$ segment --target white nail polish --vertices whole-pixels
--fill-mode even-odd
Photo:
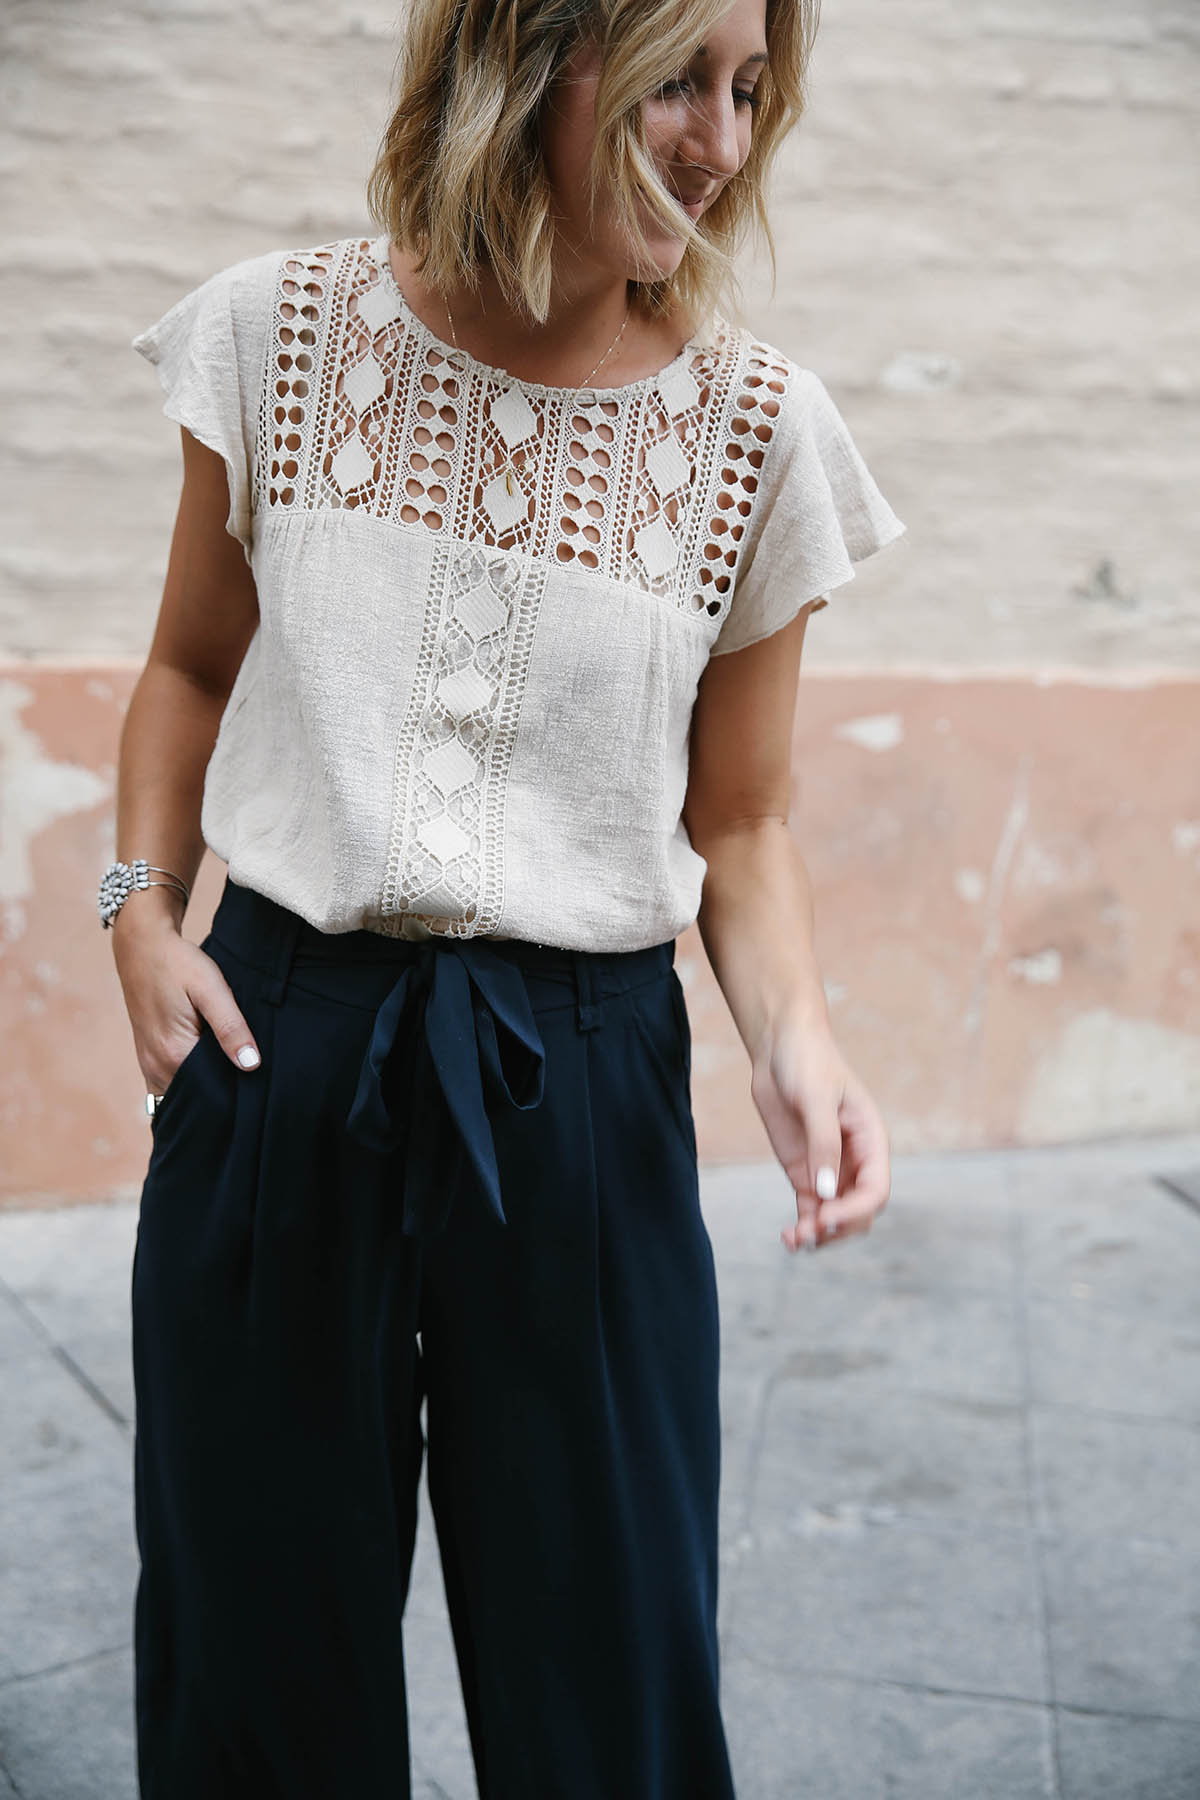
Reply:
[[[244,1045],[237,1051],[237,1059],[240,1065],[245,1068],[253,1068],[258,1066],[261,1059],[256,1049],[250,1045]]]
[[[817,1170],[815,1184],[817,1196],[822,1200],[830,1200],[836,1197],[837,1191],[837,1174],[831,1166],[823,1166]]]

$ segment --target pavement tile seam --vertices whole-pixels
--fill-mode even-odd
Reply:
[[[1118,1324],[1133,1325],[1146,1323],[1146,1310],[1144,1306],[1121,1307],[1106,1299],[1097,1300],[1045,1289],[1031,1282],[1024,1290],[1032,1307],[1044,1310],[1052,1309],[1069,1317],[1097,1322],[1101,1327],[1108,1321]],[[1193,1351],[1200,1351],[1200,1333],[1185,1334],[1182,1327],[1167,1321],[1165,1328],[1179,1335],[1181,1347]]]
[[[923,1281],[906,1271],[902,1280],[888,1271],[866,1268],[834,1270],[827,1265],[823,1277],[827,1285],[840,1284],[849,1289],[882,1289],[891,1294],[908,1295],[912,1297],[946,1295],[981,1301],[1006,1297],[1016,1290],[1016,1286],[984,1285],[941,1278],[933,1278]],[[814,1278],[818,1273],[815,1265],[812,1272]]]
[[[1037,1387],[1036,1376],[1050,1366],[1045,1359],[1057,1340],[1048,1335],[1046,1343],[1038,1346],[1036,1329],[1030,1334],[1029,1317],[1049,1321],[1056,1316],[1094,1320],[1098,1334],[1104,1332],[1106,1320],[1111,1319],[1118,1341],[1115,1348],[1121,1350],[1121,1326],[1135,1328],[1146,1319],[1146,1308],[1134,1313],[1119,1304],[1115,1307],[1090,1301],[1082,1307],[1077,1300],[1061,1291],[1047,1291],[1046,1280],[1030,1281],[1031,1270],[1022,1253],[1040,1244],[1039,1256],[1059,1255],[1059,1244],[1047,1230],[1057,1198],[1054,1189],[1060,1187],[1064,1216],[1073,1210],[1073,1195],[1093,1192],[1101,1175],[1112,1177],[1113,1167],[1101,1158],[1078,1157],[1079,1168],[1085,1170],[1082,1179],[1066,1159],[1072,1147],[1061,1146],[1064,1158],[1061,1172],[1044,1168],[1040,1176],[1032,1177],[1028,1169],[1024,1170],[1014,1185],[1022,1189],[1019,1199],[1014,1201],[1006,1217],[1005,1241],[1018,1247],[1016,1255],[1000,1264],[999,1258],[1004,1252],[994,1221],[995,1207],[990,1199],[983,1208],[978,1209],[978,1216],[986,1218],[986,1228],[977,1232],[972,1242],[975,1271],[989,1269],[993,1250],[1005,1284],[980,1288],[977,1283],[966,1284],[965,1291],[973,1297],[973,1305],[1003,1301],[1009,1289],[1011,1274],[1019,1295],[1019,1338],[1014,1346],[1012,1391],[1003,1402],[995,1402],[1014,1423],[1006,1428],[1005,1443],[1011,1430],[1014,1471],[1019,1458],[1024,1462],[1024,1492],[1029,1524],[1022,1521],[1021,1496],[1014,1479],[1014,1501],[1008,1525],[998,1524],[995,1520],[982,1519],[964,1509],[957,1514],[952,1534],[948,1530],[948,1521],[944,1515],[922,1512],[910,1506],[893,1509],[888,1516],[881,1515],[871,1522],[878,1526],[924,1534],[928,1542],[936,1546],[941,1542],[949,1553],[953,1541],[956,1547],[967,1544],[967,1551],[958,1553],[970,1557],[977,1542],[981,1546],[981,1560],[986,1561],[988,1543],[997,1546],[1006,1541],[1023,1543],[1029,1536],[1037,1540],[1032,1552],[1023,1552],[1027,1561],[1034,1557],[1042,1558],[1037,1546],[1047,1555],[1048,1566],[1053,1573],[1054,1556],[1048,1554],[1051,1548],[1071,1557],[1077,1549],[1086,1552],[1083,1576],[1078,1577],[1068,1568],[1068,1589],[1072,1595],[1080,1586],[1085,1593],[1089,1592],[1088,1584],[1092,1579],[1092,1561],[1104,1566],[1109,1559],[1104,1553],[1106,1546],[1118,1546],[1127,1552],[1126,1561],[1141,1548],[1155,1560],[1162,1557],[1165,1563],[1158,1578],[1170,1582],[1175,1571],[1184,1566],[1177,1561],[1181,1554],[1194,1559],[1197,1553],[1160,1535],[1153,1537],[1132,1536],[1127,1530],[1115,1531],[1111,1526],[1103,1531],[1087,1528],[1086,1522],[1077,1526],[1073,1517],[1069,1522],[1069,1529],[1060,1529],[1057,1522],[1048,1524],[1043,1510],[1039,1516],[1038,1494],[1041,1493],[1041,1507],[1045,1507],[1046,1493],[1054,1493],[1055,1471],[1048,1463],[1045,1468],[1038,1467],[1040,1436],[1030,1428],[1039,1422],[1043,1428],[1042,1437],[1048,1440],[1055,1429],[1055,1420],[1064,1426],[1069,1419],[1111,1421],[1114,1427],[1136,1425],[1143,1431],[1148,1428],[1176,1431],[1182,1436],[1196,1436],[1197,1419],[1156,1413],[1151,1417],[1137,1411],[1100,1409],[1087,1403],[1088,1386],[1077,1382],[1074,1394],[1069,1387],[1065,1389],[1070,1398],[1032,1399]],[[717,1218],[720,1228],[715,1235],[719,1278],[723,1267],[722,1259],[733,1269],[736,1277],[755,1291],[750,1296],[750,1309],[756,1317],[769,1318],[769,1326],[750,1330],[740,1318],[735,1332],[733,1369],[741,1384],[739,1391],[746,1396],[747,1411],[753,1403],[753,1444],[744,1438],[738,1461],[744,1473],[749,1468],[749,1478],[735,1496],[733,1515],[753,1519],[753,1495],[759,1494],[759,1514],[763,1514],[762,1497],[764,1478],[770,1473],[765,1458],[770,1454],[772,1426],[766,1407],[766,1390],[770,1375],[770,1361],[780,1334],[781,1307],[789,1314],[802,1314],[804,1293],[814,1291],[809,1284],[815,1280],[818,1287],[832,1283],[827,1311],[832,1315],[838,1310],[841,1296],[855,1288],[869,1312],[876,1308],[879,1288],[885,1286],[890,1291],[896,1291],[898,1284],[896,1271],[889,1272],[886,1268],[867,1266],[876,1248],[870,1238],[859,1248],[866,1252],[855,1267],[855,1258],[847,1257],[839,1264],[835,1252],[833,1261],[789,1257],[780,1246],[777,1258],[767,1253],[777,1247],[770,1244],[764,1251],[757,1245],[743,1244],[740,1223],[728,1219],[728,1207],[723,1214],[718,1204]],[[986,1708],[993,1714],[999,1709],[1021,1707],[1029,1717],[1028,1709],[1034,1708],[1033,1716],[1044,1722],[1038,1729],[1048,1737],[1047,1752],[1049,1757],[1044,1774],[1046,1800],[1068,1791],[1074,1795],[1078,1792],[1065,1778],[1071,1771],[1071,1733],[1067,1722],[1076,1720],[1112,1723],[1096,1723],[1092,1729],[1115,1732],[1138,1725],[1145,1725],[1152,1729],[1181,1731],[1188,1734],[1200,1731],[1195,1715],[1180,1717],[1180,1702],[1183,1711],[1190,1713],[1190,1697],[1185,1690],[1178,1687],[1170,1697],[1149,1684],[1144,1693],[1144,1700],[1156,1710],[1119,1710],[1122,1700],[1139,1699],[1143,1693],[1129,1694],[1114,1683],[1111,1691],[1092,1694],[1076,1692],[1067,1700],[1053,1700],[1053,1687],[1047,1681],[1044,1694],[1039,1696],[1032,1686],[1021,1694],[1009,1695],[1005,1690],[1012,1685],[1011,1677],[998,1670],[999,1679],[994,1687],[981,1692],[977,1684],[967,1688],[939,1683],[937,1676],[949,1677],[952,1684],[956,1677],[967,1672],[951,1660],[940,1668],[935,1665],[921,1672],[935,1680],[905,1680],[903,1674],[862,1673],[860,1668],[828,1673],[828,1680],[845,1684],[847,1688],[880,1693],[888,1689],[917,1696],[924,1696]],[[1135,1196],[1137,1215],[1144,1220],[1148,1234],[1155,1230],[1154,1219],[1158,1220],[1157,1239],[1147,1239],[1147,1247],[1157,1256],[1165,1254],[1173,1265],[1179,1257],[1183,1258],[1183,1275],[1190,1266],[1190,1253],[1184,1239],[1191,1226],[1190,1213],[1187,1228],[1172,1224],[1170,1218],[1171,1204],[1167,1194],[1155,1195],[1156,1205],[1143,1207],[1144,1196],[1140,1190]],[[850,1393],[855,1405],[862,1397],[866,1404],[886,1404],[887,1393],[901,1391],[910,1394],[927,1394],[931,1400],[946,1400],[945,1392],[925,1384],[918,1386],[893,1376],[856,1375]],[[912,1204],[914,1213],[918,1214],[914,1236],[914,1247],[919,1252],[921,1237],[927,1223],[945,1217],[949,1225],[960,1226],[971,1210],[966,1197],[947,1193],[945,1197],[924,1195]],[[14,1675],[3,1683],[3,1687],[15,1689],[9,1704],[16,1706],[21,1704],[20,1687],[41,1679],[47,1683],[46,1692],[53,1693],[55,1677],[83,1665],[99,1662],[103,1664],[118,1656],[128,1656],[128,1645],[112,1650],[93,1650],[85,1657],[55,1664],[47,1669]],[[414,1759],[414,1771],[417,1775],[422,1800],[459,1800],[460,1789],[458,1781],[449,1779],[447,1769],[440,1766],[438,1758],[427,1755]],[[906,1269],[902,1285],[912,1293],[922,1296],[921,1310],[927,1303],[923,1297],[930,1296],[934,1305],[938,1295],[956,1296],[965,1286],[954,1281],[914,1279],[913,1274]],[[734,1663],[740,1652],[747,1664],[761,1670],[780,1670],[775,1657],[764,1657],[760,1652],[757,1658],[740,1648],[736,1627],[726,1626],[721,1635],[722,1657],[729,1656]],[[741,1628],[752,1635],[756,1632],[751,1596],[741,1577],[741,1571],[732,1566],[722,1569],[722,1581],[729,1574],[734,1594],[740,1593],[739,1615]],[[830,1524],[843,1523],[841,1543],[835,1541],[838,1534],[831,1530],[826,1540],[832,1549],[846,1550],[845,1527],[854,1525],[852,1509],[828,1509]],[[30,1340],[30,1355],[37,1353],[38,1344],[45,1346],[41,1353],[51,1350],[57,1357],[60,1346],[55,1344],[53,1328],[48,1332],[35,1315],[34,1327],[41,1326],[36,1338]],[[802,1316],[789,1316],[783,1322],[785,1335],[790,1335],[797,1344],[806,1327]],[[1080,1330],[1079,1364],[1085,1372],[1092,1349],[1092,1339],[1086,1330]],[[777,1386],[788,1387],[794,1396],[804,1392],[800,1380],[778,1377]],[[964,1169],[963,1180],[968,1181],[984,1174],[985,1162],[977,1157],[972,1166],[975,1176]],[[4,1774],[0,1772],[0,1800],[8,1793],[18,1793],[18,1800],[23,1800],[10,1778],[6,1787]],[[1179,1467],[1191,1467],[1190,1462],[1180,1463],[1178,1450],[1171,1450],[1174,1461],[1167,1460],[1166,1467],[1177,1475]],[[843,1334],[844,1328],[822,1334],[821,1342],[836,1348],[835,1340]],[[1064,1745],[1061,1772],[1057,1728],[1059,1720],[1063,1721]],[[5,1244],[10,1222],[0,1216],[0,1244]],[[887,1542],[877,1530],[876,1543],[878,1553],[887,1555]],[[1107,1442],[1101,1437],[1094,1457],[1107,1458]],[[1143,1145],[1141,1153],[1140,1176],[1145,1180],[1148,1158]],[[1068,1247],[1073,1228],[1068,1219],[1062,1235],[1062,1242]],[[1022,1422],[1015,1419],[1019,1411],[1024,1423],[1024,1453],[1020,1447],[1021,1441],[1016,1434]],[[812,1403],[806,1408],[793,1399],[792,1406],[799,1407],[798,1417],[814,1411]],[[1096,1228],[1092,1232],[1093,1239],[1103,1223],[1097,1196]],[[775,1506],[767,1516],[773,1528],[781,1510]],[[1164,1168],[1170,1159],[1164,1154],[1154,1158],[1157,1168]],[[1136,1402],[1137,1389],[1130,1385],[1122,1395]],[[1196,1152],[1188,1152],[1193,1167],[1200,1163],[1200,1144]],[[1141,1454],[1143,1440],[1133,1439],[1133,1452],[1135,1457]],[[946,1158],[930,1159],[928,1164],[933,1169],[936,1160],[942,1164],[944,1187]],[[962,1328],[969,1332],[973,1324],[972,1318],[964,1317],[961,1322]],[[1147,1369],[1159,1352],[1153,1346],[1148,1354]],[[85,1371],[90,1359],[86,1351],[79,1351]],[[13,1296],[24,1312],[28,1311],[28,1300],[22,1303],[18,1296]],[[811,1672],[814,1677],[825,1677],[827,1672],[821,1668]],[[821,1524],[815,1517],[810,1536],[819,1535],[815,1528]],[[1187,1401],[1185,1390],[1182,1386],[1178,1391],[1186,1407]],[[1030,1625],[1036,1630],[1034,1610],[1031,1606]],[[75,1373],[66,1362],[63,1366],[74,1380]],[[40,1241],[36,1235],[29,1240],[35,1249]],[[1110,1179],[1107,1203],[1111,1205],[1112,1183]],[[981,1413],[981,1430],[987,1429],[985,1416]],[[1034,1189],[1039,1179],[1042,1187],[1041,1196]],[[1068,1644],[1069,1655],[1075,1655],[1075,1645]],[[1071,1686],[1071,1681],[1063,1679],[1058,1686]],[[913,1258],[919,1271],[921,1259],[919,1255]],[[1161,1711],[1164,1702],[1175,1710]],[[820,1547],[814,1544],[813,1553],[820,1555]],[[1167,1517],[1175,1519],[1178,1513],[1172,1510]],[[988,1375],[987,1384],[992,1385],[994,1375]],[[785,1204],[789,1196],[784,1191],[781,1196]],[[54,1261],[52,1245],[48,1265]],[[881,1233],[878,1249],[884,1249]],[[1040,1267],[1049,1267],[1048,1261],[1043,1260]],[[1162,1327],[1154,1342],[1159,1343]],[[795,1544],[794,1532],[788,1541]],[[1102,1592],[1101,1583],[1096,1583],[1097,1590]],[[805,1282],[805,1286],[797,1287],[796,1282]],[[1177,1279],[1182,1271],[1175,1267]],[[745,1420],[745,1428],[749,1429],[750,1421]],[[814,1412],[813,1416],[819,1419],[823,1416]],[[1040,1348],[1042,1363],[1037,1360]],[[1081,1206],[1078,1215],[1085,1216]],[[1149,1292],[1148,1286],[1143,1279],[1143,1286]],[[836,1569],[840,1565],[835,1562],[831,1566]],[[1110,1628],[1105,1620],[1104,1631]],[[1118,1302],[1123,1291],[1118,1290]],[[831,1641],[836,1649],[836,1638]],[[898,1194],[897,1205],[902,1203]],[[23,1235],[18,1241],[24,1243]]]
[[[51,1347],[56,1359],[76,1382],[94,1404],[118,1429],[124,1438],[132,1439],[133,1424],[91,1378],[83,1367],[63,1345],[54,1343]]]
[[[718,1551],[722,1571],[734,1571],[755,1556],[793,1546],[798,1535],[817,1545],[822,1538],[831,1544],[875,1530],[896,1532],[913,1537],[977,1540],[983,1552],[990,1547],[1026,1545],[1035,1555],[1046,1549],[1089,1547],[1196,1562],[1197,1552],[1170,1539],[1118,1532],[1063,1529],[1049,1522],[1039,1526],[1011,1525],[976,1514],[927,1513],[890,1506],[855,1503],[806,1507],[807,1530],[783,1520],[770,1520],[762,1525],[727,1529]],[[1046,1588],[1039,1582],[1040,1641],[1047,1645],[1052,1617]]]
[[[914,1680],[876,1674],[864,1675],[825,1664],[810,1671],[811,1676],[825,1683],[859,1691],[883,1691],[964,1701],[983,1707],[1019,1708],[1034,1715],[1047,1715],[1054,1709],[1050,1702],[1025,1695]],[[724,1657],[732,1662],[735,1657],[748,1666],[766,1673],[776,1673],[777,1665],[763,1655],[747,1648],[746,1642],[730,1631]]]
[[[133,1425],[112,1403],[72,1355],[61,1346],[51,1341],[40,1343],[18,1357],[11,1358],[5,1367],[8,1380],[24,1366],[50,1360],[58,1364],[89,1401],[108,1421],[116,1426],[122,1443],[132,1448]]]
[[[1200,1135],[1193,1132],[1159,1136],[1152,1133],[1144,1135],[1090,1136],[1085,1140],[1033,1146],[1018,1146],[973,1152],[921,1155],[894,1158],[895,1164],[915,1168],[925,1164],[934,1168],[958,1161],[964,1168],[981,1167],[993,1160],[1002,1163],[1016,1176],[1052,1174],[1062,1167],[1074,1172],[1080,1165],[1091,1162],[1113,1172],[1118,1166],[1140,1173],[1151,1161],[1160,1173],[1170,1169],[1182,1170],[1200,1163]]]
[[[128,1657],[130,1647],[127,1641],[119,1645],[103,1647],[80,1656],[63,1660],[32,1670],[21,1671],[11,1675],[0,1677],[0,1692],[6,1692],[19,1687],[99,1664],[111,1659]]]
[[[885,1399],[890,1394],[904,1395],[931,1401],[944,1401],[951,1398],[969,1399],[975,1406],[996,1408],[1006,1415],[1021,1411],[1021,1401],[1008,1392],[984,1393],[973,1391],[966,1395],[941,1387],[930,1386],[925,1382],[874,1370],[856,1370],[852,1376],[854,1396],[864,1399]],[[771,1369],[769,1378],[773,1390],[777,1385],[797,1383],[801,1378],[793,1371],[796,1358],[806,1353],[801,1349],[791,1353],[784,1352],[778,1364]],[[824,1348],[830,1352],[837,1347],[826,1342]],[[1188,1426],[1193,1421],[1174,1421]]]
[[[20,1323],[38,1343],[47,1346],[50,1341],[46,1328],[20,1295],[6,1282],[0,1277],[0,1297]]]
[[[1197,1179],[1197,1171],[1191,1170],[1186,1176],[1182,1173],[1176,1178],[1163,1174],[1157,1174],[1151,1178],[1171,1199],[1178,1203],[1188,1217],[1200,1224],[1200,1200],[1197,1200],[1194,1190]]]
[[[128,1438],[132,1438],[133,1424],[109,1398],[72,1354],[58,1339],[24,1297],[0,1278],[0,1295],[11,1307],[43,1348],[54,1357],[94,1404]]]
[[[60,1502],[69,1501],[79,1490],[81,1485],[108,1483],[111,1477],[116,1476],[129,1527],[132,1532],[134,1516],[133,1473],[132,1468],[115,1471],[109,1466],[102,1464],[98,1466],[68,1467],[59,1472],[40,1472],[25,1483],[6,1483],[0,1486],[0,1526],[7,1526],[12,1516],[21,1510],[36,1507],[44,1512],[52,1509]],[[7,1678],[0,1676],[0,1684]]]
[[[1200,1429],[1200,1423],[1195,1416],[1188,1417],[1167,1413],[1136,1413],[1044,1397],[1040,1397],[1030,1403],[1029,1411],[1047,1414],[1059,1414],[1132,1427],[1166,1427],[1188,1434],[1196,1434]]]
[[[957,1518],[952,1515],[907,1511],[891,1505],[876,1505],[853,1502],[833,1507],[815,1506],[805,1509],[803,1527],[781,1520],[771,1520],[728,1539],[721,1552],[724,1562],[733,1567],[759,1552],[777,1550],[793,1544],[798,1536],[818,1544],[823,1537],[832,1546],[873,1531],[917,1537],[979,1541],[981,1548],[1030,1545],[1036,1533],[1024,1525],[1010,1525],[971,1514]],[[1046,1533],[1047,1542],[1077,1542],[1076,1533]],[[1129,1543],[1128,1538],[1100,1538],[1095,1541]]]
[[[454,1798],[422,1764],[415,1754],[411,1760],[413,1781],[422,1785],[429,1800],[454,1800]]]
[[[0,1293],[32,1335],[45,1349],[56,1350],[57,1343],[53,1333],[24,1294],[0,1278]]]
[[[1049,1577],[1044,1554],[1047,1533],[1054,1524],[1046,1476],[1037,1453],[1031,1416],[1035,1388],[1028,1294],[1021,1283],[1016,1297],[1021,1395],[1021,1458],[1028,1533],[1032,1540],[1032,1570],[1037,1648],[1043,1691],[1052,1707],[1057,1697],[1056,1674],[1051,1634],[1052,1608]],[[1049,1755],[1055,1796],[1062,1793],[1063,1772],[1057,1721],[1052,1715],[1049,1724]],[[1022,1275],[1027,1265],[1027,1229],[1024,1215],[1015,1209],[1012,1215],[1015,1260]]]
[[[1038,1175],[1051,1174],[1062,1167],[1072,1170],[1090,1162],[1110,1170],[1121,1166],[1140,1173],[1152,1162],[1157,1171],[1182,1170],[1200,1165],[1200,1132],[1096,1137],[1059,1143],[905,1152],[892,1155],[893,1180],[918,1180],[924,1170],[941,1178],[958,1171],[966,1180],[976,1180],[982,1170]],[[743,1157],[730,1159],[705,1158],[700,1171],[724,1180],[774,1164]]]
[[[935,1537],[978,1538],[984,1544],[1027,1544],[1039,1549],[1079,1545],[1196,1561],[1197,1551],[1170,1538],[1078,1528],[1063,1529],[1051,1523],[1036,1526],[1010,1525],[972,1513],[954,1514],[849,1502],[844,1506],[813,1506],[805,1510],[814,1529],[802,1532],[785,1522],[770,1521],[764,1526],[739,1529],[729,1525],[719,1551],[723,1565],[734,1569],[756,1552],[780,1548],[802,1535],[815,1542],[827,1529],[831,1539],[838,1530],[860,1532],[873,1527]]]
[[[1124,1307],[1111,1301],[1067,1294],[1031,1280],[1024,1289],[1032,1305],[1043,1310],[1053,1309],[1075,1320],[1094,1320],[1101,1329],[1109,1321],[1115,1326],[1135,1326],[1145,1322],[1146,1310],[1144,1306],[1132,1305]],[[1200,1336],[1193,1335],[1184,1345],[1186,1349],[1200,1351]]]
[[[1200,1742],[1200,1720],[1194,1715],[1188,1716],[1152,1710],[1130,1710],[1099,1706],[1089,1706],[1060,1700],[1053,1703],[1053,1710],[1062,1717],[1103,1720],[1130,1725],[1160,1724],[1183,1728],[1195,1732]]]
[[[1071,1545],[1105,1547],[1137,1553],[1197,1560],[1198,1553],[1194,1548],[1170,1538],[1117,1531],[1100,1531],[1072,1526],[1069,1530],[1049,1524],[1038,1528],[1035,1534],[1041,1545]]]
[[[1007,1398],[979,1399],[881,1374],[865,1376],[856,1370],[855,1384],[870,1384],[876,1396],[890,1394],[917,1398],[935,1404],[968,1406],[975,1417],[986,1415],[990,1421],[1013,1424],[1026,1410],[1020,1400]],[[831,1416],[828,1405],[791,1372],[786,1360],[767,1371],[762,1378],[770,1387],[772,1400],[780,1393],[786,1394],[789,1404],[789,1415],[818,1424],[825,1424]]]
[[[782,1252],[789,1275],[795,1269],[796,1286],[803,1288],[810,1277],[828,1288],[850,1291],[882,1288],[900,1298],[919,1298],[937,1295],[963,1296],[993,1302],[1009,1301],[1022,1289],[1019,1281],[1002,1285],[960,1281],[940,1275],[923,1279],[907,1268],[902,1275],[893,1270],[871,1268],[867,1263],[852,1267],[852,1239],[844,1239],[823,1247],[816,1252],[811,1262],[800,1263],[800,1256]],[[840,1255],[847,1259],[843,1265],[836,1266],[831,1259]],[[822,1267],[817,1266],[821,1256],[827,1259]]]
[[[743,1486],[739,1507],[741,1536],[749,1531],[756,1494],[765,1438],[772,1382],[770,1371],[760,1371],[754,1402],[754,1415],[748,1429],[749,1447],[744,1463]],[[721,1631],[726,1631],[735,1615],[738,1595],[736,1580],[725,1579],[722,1584],[721,1601]],[[768,1302],[768,1330],[773,1331],[782,1305],[783,1285],[783,1270],[777,1266],[773,1287]],[[722,1552],[718,1549],[718,1563],[729,1573],[733,1573],[730,1567],[722,1562]]]

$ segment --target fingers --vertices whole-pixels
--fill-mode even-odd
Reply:
[[[175,1030],[161,1036],[160,1052],[153,1058],[153,1067],[142,1066],[149,1088],[163,1094],[207,1026],[230,1061],[243,1071],[257,1068],[262,1060],[255,1039],[221,970],[208,954],[191,947],[203,960],[198,972],[189,968],[183,989],[176,987],[175,994],[182,997],[170,1006]],[[155,1072],[155,1068],[167,1071],[161,1079]]]
[[[252,1032],[238,1006],[232,991],[214,962],[212,974],[203,991],[189,990],[193,1002],[203,1014],[226,1055],[241,1069],[253,1069],[259,1066],[261,1057]]]
[[[783,1228],[781,1232],[781,1241],[790,1252],[815,1248],[818,1234],[816,1208],[805,1197],[797,1193],[797,1223]]]
[[[814,1178],[814,1189],[819,1199],[823,1201],[831,1200],[836,1197],[839,1187],[839,1177],[837,1165],[831,1161],[822,1163],[817,1169]],[[840,1162],[840,1144],[838,1158]]]
[[[785,1227],[781,1232],[781,1241],[790,1252],[803,1250],[811,1251],[859,1231],[869,1230],[869,1219],[857,1224],[845,1225],[838,1221],[830,1221],[821,1213],[798,1197],[798,1217],[796,1225]]]
[[[819,1126],[807,1119],[807,1167],[796,1188],[797,1222],[781,1232],[781,1240],[789,1250],[812,1249],[866,1232],[888,1201],[890,1189],[890,1154],[886,1129],[882,1116],[862,1086],[852,1080],[848,1081],[832,1125]]]
[[[811,1250],[834,1234],[839,1227],[830,1221],[822,1203],[832,1200],[838,1195],[842,1160],[842,1135],[836,1111],[822,1129],[809,1123],[807,1134],[807,1162],[806,1189],[797,1188],[797,1225],[786,1229],[781,1237],[792,1252],[802,1247]]]
[[[886,1128],[882,1117],[865,1092],[848,1088],[842,1111],[844,1142],[843,1167],[849,1177],[836,1203],[822,1208],[821,1221],[823,1225],[836,1225],[843,1232],[869,1229],[874,1219],[885,1207],[890,1196],[890,1152]]]
[[[788,1251],[815,1247],[866,1231],[889,1197],[889,1141],[882,1116],[863,1084],[847,1066],[826,1034],[799,1031],[778,1036],[766,1054],[754,1058],[750,1093],[766,1126],[773,1150],[794,1188],[797,1223],[781,1230],[781,1240]]]

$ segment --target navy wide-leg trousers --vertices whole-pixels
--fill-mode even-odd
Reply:
[[[410,1791],[403,1627],[424,1458],[481,1800],[730,1800],[733,1791],[717,1692],[718,1317],[712,1249],[699,1209],[688,1021],[670,942],[630,953],[586,953],[492,938],[404,941],[369,932],[323,934],[289,910],[228,878],[204,949],[226,976],[263,1055],[258,1070],[239,1072],[207,1026],[171,1080],[154,1121],[132,1272],[136,1521],[140,1562],[134,1621],[139,1782],[143,1800],[404,1800]]]

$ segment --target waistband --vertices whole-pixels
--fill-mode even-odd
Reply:
[[[599,1024],[603,1001],[660,976],[675,963],[675,939],[629,951],[592,951],[539,944],[525,939],[483,935],[461,938],[403,939],[364,929],[341,933],[326,933],[284,905],[227,876],[211,926],[214,937],[237,956],[269,977],[260,990],[269,1004],[281,1004],[293,970],[305,970],[302,985],[336,995],[342,984],[322,981],[315,971],[380,966],[395,968],[396,974],[435,955],[453,954],[467,960],[485,955],[514,963],[525,975],[536,1011],[575,1001],[581,1031]]]
[[[543,1098],[545,1054],[536,1014],[574,1005],[578,1030],[589,1031],[602,1023],[606,1003],[671,971],[675,940],[625,952],[586,951],[485,936],[407,940],[368,931],[324,933],[294,911],[227,876],[210,932],[216,941],[261,974],[260,998],[280,1006],[290,984],[345,1002],[347,989],[369,987],[375,1019],[346,1128],[364,1147],[381,1154],[401,1153],[404,1167],[404,1233],[430,1237],[445,1226],[455,1189],[465,1176],[474,1180],[499,1223],[506,1223],[489,1113],[497,1107],[535,1108]]]

